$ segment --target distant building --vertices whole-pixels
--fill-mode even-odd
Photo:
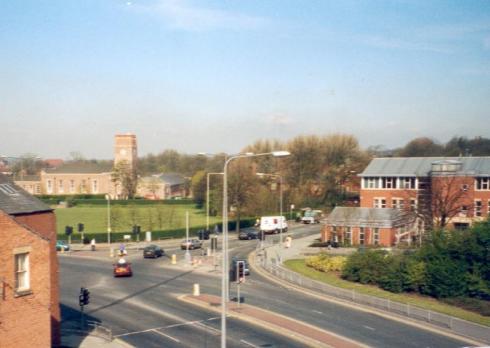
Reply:
[[[490,216],[490,157],[415,157],[413,158],[374,158],[360,176],[361,178],[360,208],[389,209],[412,213],[402,215],[408,219],[406,226],[412,226],[409,230],[402,233],[398,230],[398,239],[383,235],[382,240],[391,240],[395,243],[404,240],[409,242],[418,239],[423,231],[434,224],[438,226],[447,226],[458,229],[468,228],[474,221],[480,221]],[[325,232],[321,236],[326,240],[334,237],[333,230],[343,228],[334,215],[326,220]],[[354,227],[349,219],[342,224]],[[366,225],[366,233],[372,233],[371,228]],[[417,220],[408,223],[415,215]],[[356,238],[361,245],[362,238]],[[358,212],[352,215],[357,216],[362,213]],[[371,241],[364,239],[365,244]],[[393,223],[395,217],[390,217]]]
[[[14,184],[5,176],[0,173],[0,327],[0,347],[49,347],[60,344],[60,335],[59,328],[60,318],[58,272],[58,262],[56,252],[56,224],[54,212],[49,207]]]
[[[149,199],[169,199],[184,198],[188,196],[187,187],[187,179],[180,174],[172,173],[168,173],[166,174],[161,174],[144,177],[139,180],[137,195]]]

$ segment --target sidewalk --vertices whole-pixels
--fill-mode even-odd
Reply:
[[[118,339],[115,339],[111,341],[108,341],[102,338],[90,335],[86,336],[74,335],[70,335],[66,336],[62,336],[62,343],[61,347],[80,348],[132,348],[133,346],[129,344]]]

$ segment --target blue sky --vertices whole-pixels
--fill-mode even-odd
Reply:
[[[184,152],[235,152],[258,139],[271,138],[286,140],[301,134],[327,134],[339,132],[356,135],[362,146],[382,144],[388,147],[401,146],[415,137],[426,136],[445,142],[455,135],[490,137],[490,1],[334,1],[244,0],[240,1],[148,0],[21,1],[0,1],[0,95],[1,155],[18,155],[29,152],[45,157],[67,158],[71,151],[78,151],[90,158],[112,158],[113,134],[133,131],[138,137],[140,155],[172,148]]]

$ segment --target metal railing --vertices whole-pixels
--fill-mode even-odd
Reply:
[[[275,253],[271,249],[272,243],[268,243],[262,252],[256,251],[255,263],[277,277],[304,288],[308,289],[344,300],[383,310],[389,312],[408,317],[415,320],[429,323],[449,330],[456,334],[470,338],[481,342],[490,343],[490,328],[488,327],[447,315],[407,304],[363,294],[352,290],[344,289],[307,278],[295,272],[282,267],[280,260],[271,256],[267,257],[266,253]]]

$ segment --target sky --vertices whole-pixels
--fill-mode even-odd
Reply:
[[[342,133],[355,135],[362,146],[381,145],[390,148],[402,146],[415,137],[427,136],[444,143],[454,136],[490,136],[490,1],[419,1],[235,0],[125,0],[20,0],[12,1],[2,0],[0,7],[0,155],[16,156],[31,153],[47,158],[69,158],[71,152],[78,152],[87,158],[112,158],[114,134],[131,132],[137,135],[139,156],[171,149],[186,153],[233,153],[260,139],[288,140],[300,134],[324,135]]]

